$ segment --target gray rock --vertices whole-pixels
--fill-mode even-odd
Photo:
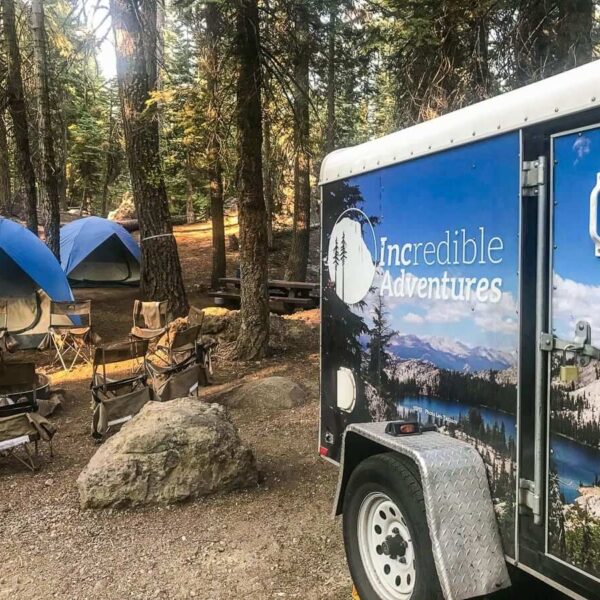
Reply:
[[[307,395],[304,389],[290,378],[276,376],[247,382],[235,389],[222,399],[228,407],[246,407],[257,408],[288,409],[297,407],[306,403]]]
[[[251,450],[241,443],[236,429],[222,406],[202,402],[195,398],[183,398],[164,403],[150,402],[117,433],[106,441],[92,458],[77,480],[82,508],[98,508],[138,506],[152,504],[171,504],[221,491],[227,491],[256,485],[258,478],[255,460]]]
[[[38,411],[41,416],[45,418],[52,415],[57,409],[61,407],[64,401],[64,397],[62,393],[52,393],[48,399],[37,399]]]

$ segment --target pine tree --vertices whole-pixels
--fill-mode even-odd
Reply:
[[[38,144],[40,153],[41,173],[41,195],[42,217],[46,244],[60,262],[60,199],[54,143],[50,104],[48,55],[44,9],[42,0],[32,0],[31,9],[31,23],[34,45],[35,78],[38,114],[38,129],[39,133]]]
[[[139,220],[142,255],[141,285],[143,297],[154,300],[167,300],[170,313],[175,317],[187,314],[188,306],[176,242],[173,232],[160,156],[158,121],[154,112],[148,106],[156,82],[154,65],[148,65],[147,60],[156,61],[156,38],[148,39],[149,32],[156,31],[155,27],[144,28],[134,0],[111,0],[111,13],[116,44],[118,81],[125,141],[134,200]],[[156,13],[148,8],[148,14]]]
[[[239,67],[237,86],[237,117],[240,182],[239,199],[240,225],[241,319],[240,331],[236,345],[237,358],[250,360],[264,357],[268,349],[269,333],[269,317],[267,251],[267,217],[264,197],[262,163],[262,96],[260,26],[257,0],[236,0],[237,52]]]
[[[13,125],[13,132],[16,150],[16,162],[18,173],[23,185],[23,191],[25,198],[25,210],[27,226],[37,237],[38,233],[37,196],[36,179],[32,159],[32,154],[30,141],[28,117],[21,71],[21,55],[16,27],[14,0],[2,0],[2,19],[7,58],[7,78],[6,87],[7,101]]]

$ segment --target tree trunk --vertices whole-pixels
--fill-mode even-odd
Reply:
[[[113,104],[113,97],[111,93],[109,100],[108,129],[108,133],[107,148],[105,158],[105,175],[103,183],[101,206],[101,216],[106,219],[108,212],[108,195],[111,182],[113,161],[113,139],[114,127]]]
[[[489,17],[487,13],[488,7],[484,4],[479,10],[475,10],[474,21],[473,25],[474,31],[473,65],[474,69],[473,82],[473,96],[472,100],[475,102],[481,101],[489,97],[490,93],[489,47]]]
[[[192,173],[191,157],[188,155],[186,162],[185,179],[186,177],[186,223],[191,224],[195,223],[194,194],[195,189]]]
[[[548,32],[552,12],[549,5],[551,0],[520,0],[515,34],[516,38],[513,44],[516,62],[516,86],[523,86],[534,81],[540,80],[549,75],[549,64],[551,64],[552,48],[552,42],[549,37]]]
[[[241,323],[236,348],[238,358],[250,360],[263,358],[268,350],[269,332],[268,270],[266,212],[263,192],[262,169],[262,128],[260,42],[258,5],[257,0],[236,0],[237,49],[239,62],[237,86],[237,121],[240,183],[239,187],[241,298]]]
[[[48,68],[48,61],[46,39],[45,18],[42,0],[32,0],[31,18],[34,52],[34,60],[36,68],[36,91],[38,106],[39,147],[41,167],[41,196],[42,218],[45,235],[46,244],[60,262],[60,199],[51,119]]]
[[[12,192],[10,172],[10,165],[6,126],[5,127],[4,115],[0,113],[0,215],[10,217],[12,214]]]
[[[110,4],[117,58],[117,75],[127,155],[134,201],[139,219],[142,257],[141,286],[143,297],[158,301],[167,300],[171,315],[175,317],[183,316],[187,312],[188,306],[176,241],[173,233],[160,157],[158,124],[155,111],[147,110],[147,102],[150,97],[149,74],[154,71],[146,65],[147,57],[156,61],[156,54],[148,51],[148,41],[144,39],[144,30],[140,23],[134,0],[111,0]]]
[[[327,94],[326,134],[325,153],[329,155],[335,148],[335,116],[336,83],[335,79],[336,63],[337,8],[337,7],[334,4],[330,12],[330,16],[328,46],[328,71]]]
[[[310,53],[309,16],[306,4],[299,2],[295,8],[295,57],[294,61],[295,87],[294,110],[295,114],[294,127],[294,148],[295,152],[294,173],[294,216],[292,245],[286,271],[286,279],[296,281],[306,281],[309,252],[310,224],[310,164],[309,141],[309,71]]]
[[[116,100],[113,86],[111,85],[109,92],[108,131],[107,148],[105,160],[105,175],[103,185],[101,211],[101,216],[107,217],[109,210],[108,202],[110,186],[116,181],[120,174],[121,168],[121,161],[120,150],[117,132],[118,127],[114,112],[116,104]]]
[[[24,99],[23,84],[21,74],[21,59],[18,45],[15,21],[14,0],[2,0],[3,16],[3,27],[7,53],[7,77],[6,86],[7,101],[13,125],[13,132],[16,150],[16,163],[19,176],[23,183],[23,190],[25,198],[25,209],[27,226],[34,234],[38,236],[37,200],[36,181],[31,155],[27,113]]]
[[[274,246],[273,229],[274,197],[273,174],[274,167],[273,160],[273,156],[271,120],[271,115],[272,105],[270,96],[271,92],[270,77],[270,73],[268,69],[264,71],[264,88],[267,96],[263,104],[263,174],[264,192],[267,215],[267,231],[268,249],[272,250]],[[266,39],[269,39],[270,33],[270,4],[269,0],[265,0],[265,9],[266,15],[264,21],[264,30]]]
[[[274,167],[273,162],[273,152],[271,140],[272,133],[271,128],[271,118],[268,108],[264,111],[263,122],[263,129],[264,133],[263,150],[264,192],[267,217],[267,242],[269,251],[274,248],[273,225],[274,201],[273,172]]]
[[[219,107],[219,63],[222,29],[220,7],[215,3],[208,3],[206,7],[207,47],[206,73],[207,81],[208,102],[207,117],[209,134],[207,154],[210,200],[210,208],[212,227],[212,260],[211,285],[213,289],[218,289],[219,279],[226,276],[226,259],[223,194],[223,187],[220,138],[221,118]]]
[[[594,0],[558,0],[559,18],[556,43],[557,51],[557,72],[573,68],[588,62],[593,58],[592,34],[594,26]]]

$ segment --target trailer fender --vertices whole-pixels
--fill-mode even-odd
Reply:
[[[340,472],[334,508],[334,515],[343,513],[343,499],[347,483],[354,468],[363,460],[374,454],[391,451],[401,454],[414,462],[419,468],[423,489],[427,520],[438,577],[446,600],[460,600],[489,594],[511,586],[489,487],[485,466],[479,453],[470,444],[436,432],[428,432],[421,435],[395,437],[385,433],[386,422],[349,425],[344,434]]]

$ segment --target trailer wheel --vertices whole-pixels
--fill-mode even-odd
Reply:
[[[436,571],[426,518],[422,487],[416,465],[392,453],[386,453],[368,458],[357,466],[351,476],[345,492],[343,520],[344,540],[350,571],[361,600],[435,600],[443,598]]]

